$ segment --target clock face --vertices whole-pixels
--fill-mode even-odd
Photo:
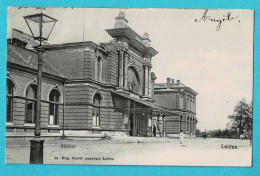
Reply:
[[[119,16],[121,17],[125,17],[125,13],[122,11],[120,11]]]

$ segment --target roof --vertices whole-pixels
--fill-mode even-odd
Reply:
[[[34,51],[30,50],[8,43],[7,48],[7,61],[11,63],[17,64],[23,66],[36,70],[38,70],[38,53]],[[43,73],[46,73],[62,78],[66,79],[65,78],[49,61],[44,58],[43,59],[43,65],[42,69]]]
[[[188,90],[196,95],[198,95],[198,93],[189,87],[185,85],[182,83],[170,83],[170,89],[167,89],[167,83],[156,83],[158,84],[154,84],[154,92],[165,91],[170,91],[184,89]]]
[[[163,88],[167,88],[167,83],[156,83],[155,85],[154,83],[154,88],[159,88],[157,89]],[[181,87],[188,87],[184,85],[185,84],[179,83],[180,84],[174,83],[170,83],[170,87],[172,88]]]
[[[68,79],[83,79],[84,56],[82,51],[76,52],[71,52],[64,50],[65,51],[60,51],[54,50],[56,51],[49,51],[44,54],[46,54],[45,57],[54,67],[58,69],[60,73],[61,73]]]
[[[98,45],[90,41],[84,41],[86,42],[81,42],[67,43],[59,44],[47,45],[43,46],[45,51],[45,58],[56,68],[68,79],[83,79],[84,69],[84,52],[88,49],[92,50],[94,51],[98,46]]]

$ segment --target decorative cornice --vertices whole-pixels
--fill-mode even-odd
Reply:
[[[128,45],[130,45],[136,49],[144,55],[151,57],[157,54],[158,52],[152,47],[146,47],[143,42],[142,40],[143,38],[139,35],[132,29],[129,27],[125,28],[109,29],[106,30],[110,36],[111,36],[114,38],[122,38],[127,41],[128,41]]]
[[[115,44],[116,50],[121,51],[125,51],[123,52],[128,51],[128,44],[126,42],[118,41],[119,42],[115,42]]]

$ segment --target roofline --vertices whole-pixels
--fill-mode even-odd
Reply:
[[[189,91],[197,96],[199,93],[195,91],[189,87],[185,86],[186,87],[170,87],[170,89],[166,88],[167,87],[163,88],[154,88],[154,92],[174,92],[174,89],[178,89],[176,90],[181,89],[185,89]]]
[[[67,80],[67,78],[58,71],[47,59],[43,58],[43,62],[45,62],[60,75],[57,75],[45,72],[46,71],[43,71],[44,73],[49,74],[55,76],[59,78],[61,78],[65,80]],[[34,50],[29,49],[21,47],[12,43],[8,42],[7,46],[8,45],[11,45],[15,47],[17,47],[23,49],[27,51],[35,54],[38,55],[38,52]],[[10,63],[15,64],[17,63],[10,62]],[[9,62],[8,59],[7,62]],[[25,67],[28,68],[30,67]],[[32,69],[34,68],[29,68]]]
[[[95,43],[91,41],[86,41],[84,42],[75,42],[69,43],[55,44],[43,45],[42,48],[46,51],[55,50],[59,50],[71,48],[78,48],[82,47],[89,46],[93,47],[93,49],[97,47],[98,45]]]
[[[113,37],[114,36],[123,36],[123,35],[128,39],[129,39],[130,44],[133,43],[138,43],[138,45],[141,45],[140,48],[138,48],[136,49],[144,53],[147,52],[151,55],[154,56],[159,53],[152,47],[146,47],[143,43],[136,39],[137,36],[140,40],[143,40],[143,37],[142,37],[138,34],[131,28],[129,27],[125,27],[127,28],[119,28],[107,29],[104,31],[108,32],[109,35]]]
[[[7,67],[10,67],[18,69],[22,71],[34,74],[38,75],[37,74],[37,69],[31,68],[21,65],[11,62],[7,61]],[[64,77],[63,77],[48,73],[44,71],[42,72],[43,76],[43,77],[50,78],[56,80],[60,80],[58,81],[64,82],[68,79]]]

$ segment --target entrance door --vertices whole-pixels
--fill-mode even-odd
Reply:
[[[129,124],[130,122],[130,129],[129,134],[130,136],[134,136],[134,118],[133,113],[130,113]]]

